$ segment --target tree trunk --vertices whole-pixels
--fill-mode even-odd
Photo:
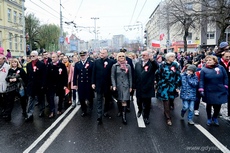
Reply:
[[[183,39],[184,43],[184,52],[188,51],[187,50],[187,40],[188,32],[188,28],[185,28],[184,33]]]
[[[221,31],[220,34],[220,38],[219,36],[217,47],[218,45],[219,44],[224,41],[226,41],[225,32],[225,31],[228,26],[229,25],[225,25],[223,26],[219,26]],[[228,40],[227,39],[227,41],[228,41]]]

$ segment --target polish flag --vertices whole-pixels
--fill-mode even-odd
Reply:
[[[164,37],[164,33],[163,33],[161,34],[160,35],[160,39],[159,37],[160,41],[162,41]]]
[[[152,47],[156,48],[160,48],[160,41],[154,40],[152,40]]]

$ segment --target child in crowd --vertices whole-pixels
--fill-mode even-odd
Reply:
[[[181,117],[184,118],[184,116],[187,110],[188,110],[188,117],[187,115],[188,120],[188,124],[190,125],[194,125],[193,119],[194,113],[194,105],[196,98],[196,88],[198,84],[198,78],[195,74],[196,70],[196,66],[194,65],[189,65],[187,68],[187,69],[188,70],[181,74],[182,82],[181,92],[180,96],[182,100],[183,106],[181,112]]]

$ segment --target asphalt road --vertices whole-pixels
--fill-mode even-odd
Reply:
[[[68,108],[62,116],[57,116],[53,119],[43,118],[38,118],[38,107],[35,113],[33,123],[25,123],[21,113],[21,109],[18,102],[15,102],[15,108],[14,108],[11,122],[6,122],[2,119],[0,119],[0,153],[40,152],[53,153],[175,153],[218,152],[230,152],[230,129],[229,131],[230,122],[222,118],[219,119],[220,125],[219,127],[212,126],[210,127],[206,126],[206,116],[205,109],[203,105],[200,106],[200,117],[194,117],[195,126],[188,125],[186,118],[182,121],[180,115],[181,105],[181,101],[178,97],[175,101],[175,110],[172,111],[172,119],[173,125],[171,126],[166,125],[165,119],[163,113],[163,108],[162,103],[153,99],[150,117],[150,124],[145,126],[142,118],[136,119],[136,112],[133,103],[131,105],[131,112],[127,114],[128,125],[123,125],[120,117],[116,117],[117,111],[117,107],[115,102],[112,104],[110,114],[113,118],[103,118],[103,125],[98,125],[96,121],[97,117],[96,112],[96,105],[94,105],[94,109],[91,114],[85,117],[81,117],[80,105],[73,109]],[[141,125],[145,127],[138,127]]]

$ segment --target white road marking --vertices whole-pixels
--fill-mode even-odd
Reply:
[[[200,125],[199,124],[195,124],[195,127],[203,133],[210,141],[224,153],[230,153],[230,150],[227,148],[221,143],[211,134],[204,128]]]
[[[25,153],[29,153],[42,139],[56,126],[64,117],[72,108],[71,109],[71,105],[63,114],[56,119],[54,123],[52,123],[52,125],[43,132],[42,135],[39,136],[28,148],[24,151],[22,152]],[[76,106],[79,107],[80,107],[80,105]]]
[[[143,118],[142,114],[139,118],[137,117],[136,116],[138,125],[140,128],[146,128]],[[138,110],[137,101],[135,96],[133,96],[133,102],[135,110],[135,116],[137,114]]]
[[[37,153],[41,153],[45,152],[45,151],[56,138],[61,132],[69,122],[74,116],[77,112],[79,110],[80,106],[79,106],[75,108],[65,119],[59,126],[51,135],[43,144],[36,152]]]

